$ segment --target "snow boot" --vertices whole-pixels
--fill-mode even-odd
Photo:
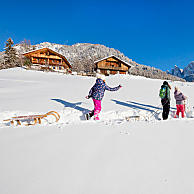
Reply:
[[[86,114],[85,116],[86,120],[88,120],[94,115],[94,111],[91,112]]]

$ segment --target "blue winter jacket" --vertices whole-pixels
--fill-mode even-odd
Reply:
[[[120,87],[121,86],[114,87],[116,88],[111,88],[108,86],[106,84],[102,79],[98,78],[96,81],[96,82],[89,92],[89,93],[88,97],[90,98],[91,97],[96,100],[102,100],[102,99],[104,96],[105,90],[113,91],[117,91]]]

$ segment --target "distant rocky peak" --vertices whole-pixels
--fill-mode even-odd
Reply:
[[[182,79],[183,75],[181,70],[176,64],[172,70],[171,69],[171,74],[175,76],[181,77]]]
[[[192,74],[194,74],[194,61],[191,62],[185,67],[183,71],[184,75],[184,77],[189,76]]]
[[[175,75],[173,76],[178,76],[178,77],[186,79],[188,81],[194,81],[194,61],[190,62],[184,69],[180,69],[179,67],[175,65],[173,69],[171,70],[170,74]]]

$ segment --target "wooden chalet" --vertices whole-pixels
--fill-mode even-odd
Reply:
[[[129,63],[125,62],[117,57],[113,55],[112,56],[106,57],[97,61],[93,62],[95,63],[95,71],[101,73],[105,75],[116,74],[127,74],[129,73],[129,69],[133,66]]]
[[[72,68],[70,64],[64,56],[48,48],[41,48],[43,49],[39,49],[27,52],[23,54],[25,57],[29,58],[32,64],[40,69],[51,69],[55,71],[57,71],[71,73],[71,70]]]

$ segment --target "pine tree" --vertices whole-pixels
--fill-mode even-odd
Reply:
[[[23,67],[24,66],[29,69],[31,68],[32,64],[29,58],[25,57],[23,59],[22,65],[23,63]]]
[[[6,66],[7,67],[11,67],[18,66],[19,62],[18,64],[18,58],[16,54],[16,50],[13,46],[14,42],[13,41],[11,38],[9,38],[6,43],[5,49],[4,62]]]

